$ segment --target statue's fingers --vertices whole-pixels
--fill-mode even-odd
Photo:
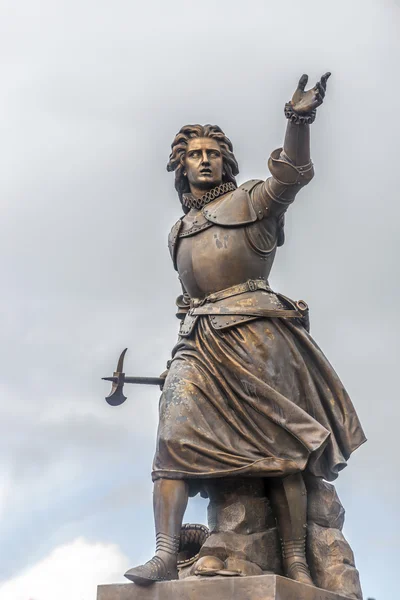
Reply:
[[[327,81],[331,75],[331,73],[330,72],[326,72],[321,78],[320,82],[325,91],[327,86]]]
[[[303,74],[300,79],[298,84],[298,88],[300,91],[304,91],[308,81],[308,76],[307,74]]]
[[[315,92],[316,96],[322,99],[325,97],[325,89],[322,84],[321,82],[317,82],[316,86],[315,87]]]

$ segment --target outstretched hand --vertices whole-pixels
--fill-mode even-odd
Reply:
[[[296,90],[291,101],[292,110],[299,114],[309,113],[321,105],[325,96],[328,79],[332,73],[326,72],[311,90],[305,91],[308,80],[308,75],[304,74],[300,79]]]

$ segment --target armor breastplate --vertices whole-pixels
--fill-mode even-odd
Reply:
[[[232,192],[226,194],[199,210],[193,209],[172,228],[169,238],[170,253],[183,284],[190,297],[201,298],[208,294],[243,282],[249,279],[268,279],[274,258],[276,247],[276,233],[272,221],[266,229],[265,213],[255,211],[250,195],[253,188],[262,182],[258,180],[251,180]]]
[[[265,256],[256,253],[249,244],[245,227],[239,227],[231,228],[215,225],[201,231],[196,235],[180,238],[176,258],[177,269],[181,280],[190,297],[201,298],[210,293],[218,291],[243,282],[249,279],[268,279],[275,254],[275,250]]]

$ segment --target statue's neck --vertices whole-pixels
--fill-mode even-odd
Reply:
[[[183,205],[189,208],[193,208],[200,209],[207,204],[217,198],[223,195],[236,189],[236,185],[231,182],[227,182],[214,187],[209,190],[204,192],[200,197],[196,197],[191,193],[183,195],[182,201]]]
[[[222,182],[219,183],[208,188],[201,188],[191,185],[190,186],[190,192],[193,197],[197,199],[198,199],[202,198],[205,194],[215,188],[219,187],[219,186]]]

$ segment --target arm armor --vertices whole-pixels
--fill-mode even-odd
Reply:
[[[268,162],[268,166],[272,176],[276,182],[283,186],[304,186],[313,178],[314,174],[313,165],[311,161],[305,165],[294,165],[288,158],[281,148],[272,152]]]
[[[271,212],[274,212],[278,218],[285,212],[290,203],[292,203],[298,191],[308,183],[313,178],[314,172],[312,163],[310,157],[310,127],[306,124],[295,124],[289,121],[287,126],[285,138],[283,147],[273,151],[269,160],[268,164],[272,177],[267,180],[266,185],[266,191],[271,201]]]

